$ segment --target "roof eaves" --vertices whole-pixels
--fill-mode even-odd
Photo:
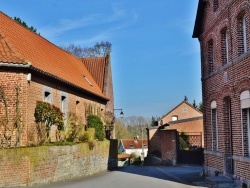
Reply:
[[[173,111],[182,104],[185,103],[186,104],[195,110],[203,115],[203,113],[201,111],[197,109],[189,103],[187,101],[183,100],[183,101],[172,109],[167,113],[164,115],[163,115],[161,119],[162,119]]]
[[[173,111],[183,103],[186,101],[182,101],[182,102],[178,104],[178,105],[173,108],[168,112],[164,115],[163,115],[161,119],[162,119]]]
[[[203,116],[199,116],[197,117],[196,117],[185,119],[174,121],[169,122],[169,125],[181,123],[186,122],[198,120],[203,119]]]
[[[15,63],[9,63],[1,62],[0,60],[0,66],[3,67],[13,67],[24,68],[28,68],[32,65],[29,64],[25,64]]]
[[[192,38],[198,38],[200,34],[202,27],[202,23],[204,15],[204,12],[205,6],[207,2],[207,0],[199,0],[197,11],[195,23],[193,33]]]
[[[84,91],[88,93],[99,97],[105,100],[105,101],[109,101],[109,98],[105,97],[102,96],[90,91],[76,85],[72,83],[67,81],[67,80],[62,79],[50,73],[44,71],[32,66],[30,66],[31,69],[40,73],[47,76],[51,77],[64,83],[72,86],[79,89]]]
[[[107,101],[108,101],[110,100],[106,97],[101,96],[93,92],[87,90],[72,83],[60,78],[56,76],[51,74],[51,73],[46,72],[32,66],[30,65],[32,64],[18,64],[8,63],[4,63],[0,61],[0,67],[7,67],[24,68],[29,68],[34,71],[39,73],[53,78],[67,84],[84,91],[88,93],[99,97]]]

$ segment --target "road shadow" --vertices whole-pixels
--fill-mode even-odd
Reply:
[[[207,187],[205,183],[205,179],[202,175],[202,170],[203,170],[202,166],[196,165],[187,165],[167,166],[146,166],[134,165],[130,165],[130,166],[113,169],[112,171],[117,171],[125,173],[137,174],[138,175],[151,177],[175,182],[183,184],[192,186]]]

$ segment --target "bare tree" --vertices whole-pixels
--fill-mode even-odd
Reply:
[[[61,48],[71,53],[77,57],[81,58],[82,57],[102,57],[106,56],[108,52],[111,52],[112,44],[108,42],[101,41],[99,44],[98,42],[92,47],[82,47],[80,46],[81,45],[71,44],[67,46],[61,46]]]
[[[123,118],[123,121],[126,126],[128,130],[133,136],[133,137],[137,136],[142,137],[142,131],[143,133],[143,138],[146,138],[146,131],[145,129],[151,125],[151,119],[149,118],[144,117],[140,116],[131,116]]]

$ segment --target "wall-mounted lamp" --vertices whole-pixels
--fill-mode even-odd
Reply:
[[[122,111],[120,113],[120,117],[123,118],[124,117],[124,113],[123,113],[122,109],[113,109],[114,111],[117,110]]]
[[[27,81],[30,82],[31,80],[31,73],[28,73],[27,76]]]

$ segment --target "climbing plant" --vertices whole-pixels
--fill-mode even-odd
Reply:
[[[179,149],[184,150],[188,149],[189,148],[191,144],[189,142],[189,138],[188,140],[189,137],[187,133],[185,132],[181,132],[179,136]]]
[[[0,126],[2,130],[0,138],[0,147],[5,148],[11,147],[15,146],[16,147],[20,145],[20,144],[22,129],[21,113],[20,106],[20,101],[19,97],[21,89],[19,84],[18,83],[15,87],[16,97],[16,101],[10,101],[10,103],[15,103],[15,107],[14,116],[12,115],[10,119],[8,101],[5,90],[4,86],[0,86],[0,103],[1,101],[3,108],[4,106],[4,112],[1,118],[0,119]]]

